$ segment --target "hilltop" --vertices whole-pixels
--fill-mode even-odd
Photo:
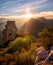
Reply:
[[[20,31],[23,30],[28,32],[34,36],[37,36],[37,33],[41,31],[43,30],[41,29],[47,28],[45,27],[52,26],[53,24],[53,19],[47,19],[43,17],[40,17],[36,19],[32,18],[28,21],[21,27]]]

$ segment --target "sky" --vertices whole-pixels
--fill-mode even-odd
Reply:
[[[47,15],[48,14],[52,16],[53,15],[53,0],[0,0],[0,19],[1,17],[7,17],[8,16],[8,17],[10,16],[10,17],[13,16],[13,17],[16,16],[19,17],[19,16],[25,15],[28,12],[32,14],[35,14],[35,15],[37,16],[38,14],[37,13],[39,13],[39,17],[40,15],[45,15],[45,14]],[[37,14],[37,15],[36,15]]]

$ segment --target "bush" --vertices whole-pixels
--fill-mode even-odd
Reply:
[[[24,37],[20,37],[16,38],[13,42],[12,40],[7,47],[8,48],[4,48],[7,49],[2,52],[5,52],[4,56],[1,56],[0,63],[1,61],[1,65],[34,65],[34,61],[35,59],[33,53],[33,51],[37,48],[36,45],[35,43],[34,45],[35,39],[34,41],[34,37],[30,36],[26,36]]]
[[[52,26],[50,27],[49,27],[45,29],[43,29],[43,31],[39,33],[39,37],[38,41],[40,44],[40,45],[45,47],[46,48],[50,48],[53,44],[53,26]]]
[[[13,51],[19,50],[19,52],[21,48],[25,48],[26,50],[29,49],[29,45],[35,42],[34,37],[30,36],[26,36],[24,37],[19,37],[15,39],[15,40],[10,42],[10,44],[8,46],[9,49]]]

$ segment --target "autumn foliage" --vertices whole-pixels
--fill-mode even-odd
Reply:
[[[17,37],[13,42],[12,40],[6,48],[4,48],[0,49],[0,65],[34,65],[35,58],[33,54],[34,50],[40,46],[45,46],[43,47],[48,48],[53,45],[53,27],[50,27],[43,30],[43,31],[38,34],[38,37],[36,41],[34,37],[29,35],[27,37],[26,35],[23,37]],[[48,65],[48,63],[46,64],[44,65]],[[52,65],[50,63],[49,65]]]

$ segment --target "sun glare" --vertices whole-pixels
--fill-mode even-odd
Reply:
[[[29,19],[32,18],[32,14],[29,14],[29,13],[25,15],[25,18]]]

